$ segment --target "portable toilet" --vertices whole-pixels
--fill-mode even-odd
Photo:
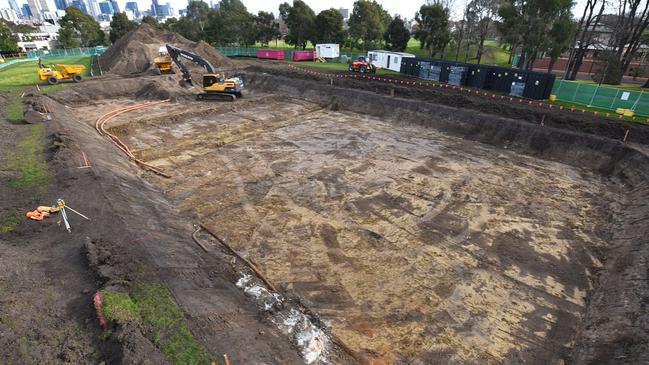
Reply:
[[[371,63],[378,68],[382,68],[400,72],[401,70],[402,59],[407,58],[415,58],[415,55],[407,53],[400,52],[396,52],[381,50],[368,51],[368,58]]]
[[[316,58],[332,59],[336,59],[340,57],[340,51],[339,44],[318,44],[315,46]]]

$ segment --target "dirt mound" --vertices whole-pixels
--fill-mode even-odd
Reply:
[[[171,44],[188,51],[196,53],[206,59],[216,68],[228,68],[233,66],[232,62],[208,44],[202,41],[197,43],[189,40],[175,33],[159,29],[147,24],[143,24],[127,34],[114,43],[99,59],[102,69],[107,72],[123,75],[143,73],[155,68],[153,60],[158,54],[160,46]]]

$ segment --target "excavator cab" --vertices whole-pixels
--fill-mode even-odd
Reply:
[[[190,71],[184,64],[182,60],[189,61],[204,68],[206,72],[203,76],[203,80],[202,84],[204,92],[196,95],[198,100],[208,100],[233,101],[242,96],[243,80],[238,77],[226,78],[224,74],[216,71],[210,62],[198,55],[175,47],[168,44],[166,46],[168,53],[172,60],[180,69],[182,73],[182,78],[185,84],[193,85]]]
[[[225,80],[223,75],[221,74],[207,74],[203,75],[203,88],[208,88],[215,84],[220,84],[224,83]]]

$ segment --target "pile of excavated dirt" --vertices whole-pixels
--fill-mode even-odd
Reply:
[[[99,59],[102,69],[107,72],[122,75],[127,75],[143,73],[156,68],[152,60],[158,55],[159,47],[170,44],[199,55],[206,59],[217,69],[229,68],[233,66],[233,62],[203,41],[193,42],[175,33],[153,27],[147,24],[142,24],[136,29],[128,33],[112,45]]]

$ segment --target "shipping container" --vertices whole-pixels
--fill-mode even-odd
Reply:
[[[403,58],[402,61],[401,68],[400,72],[404,74],[412,76],[416,76],[418,77],[420,73],[420,60],[415,58]]]
[[[428,59],[419,59],[419,77],[423,79],[429,80],[433,80],[432,76],[431,75],[431,70],[435,65],[432,60]],[[437,71],[437,78],[439,78],[439,71]]]
[[[283,50],[282,50],[261,49],[256,51],[256,57],[262,59],[268,59],[281,60],[285,59],[285,54]]]
[[[294,61],[310,61],[314,60],[315,55],[314,51],[293,51],[291,54],[291,60]]]
[[[467,73],[464,85],[470,87],[484,89],[486,84],[488,80],[491,76],[492,69],[493,67],[485,65],[467,64]]]
[[[491,71],[489,76],[486,81],[485,89],[491,90],[499,92],[506,94],[510,93],[512,84],[516,79],[519,75],[519,70],[509,68],[497,67],[493,67]]]
[[[452,85],[461,86],[465,85],[467,74],[468,67],[464,64],[455,64],[457,65],[450,66],[450,70],[448,78],[448,83]]]
[[[451,68],[451,64],[449,62],[443,61],[438,61],[437,64],[440,70],[440,72],[439,76],[436,80],[442,83],[447,83],[450,73]]]
[[[495,66],[470,64],[430,59],[415,58],[417,59],[408,58],[401,61],[400,72],[409,75],[416,76],[423,79],[452,84],[458,86],[462,85],[514,95],[532,99],[548,99],[551,93],[555,78],[553,74],[542,73]]]
[[[411,58],[415,58],[415,55],[407,53],[400,52],[396,52],[381,50],[368,51],[368,59],[372,64],[378,68],[388,69],[399,72],[401,68],[401,63],[402,59]]]
[[[441,82],[445,82],[448,81],[448,76],[450,68],[445,62],[437,60],[429,59],[419,59],[419,65],[420,63],[419,72],[419,77],[424,79]]]
[[[551,93],[555,78],[554,74],[534,72],[535,71],[518,71],[518,75],[512,84],[511,95],[530,99],[541,100],[548,99]]]
[[[510,90],[510,94],[511,96],[522,97],[524,96],[524,92],[526,85],[526,83],[522,81],[513,81]]]
[[[544,73],[527,71],[525,74],[526,76],[525,87],[523,95],[526,98],[538,100],[544,100],[550,97],[556,76],[551,73]]]

